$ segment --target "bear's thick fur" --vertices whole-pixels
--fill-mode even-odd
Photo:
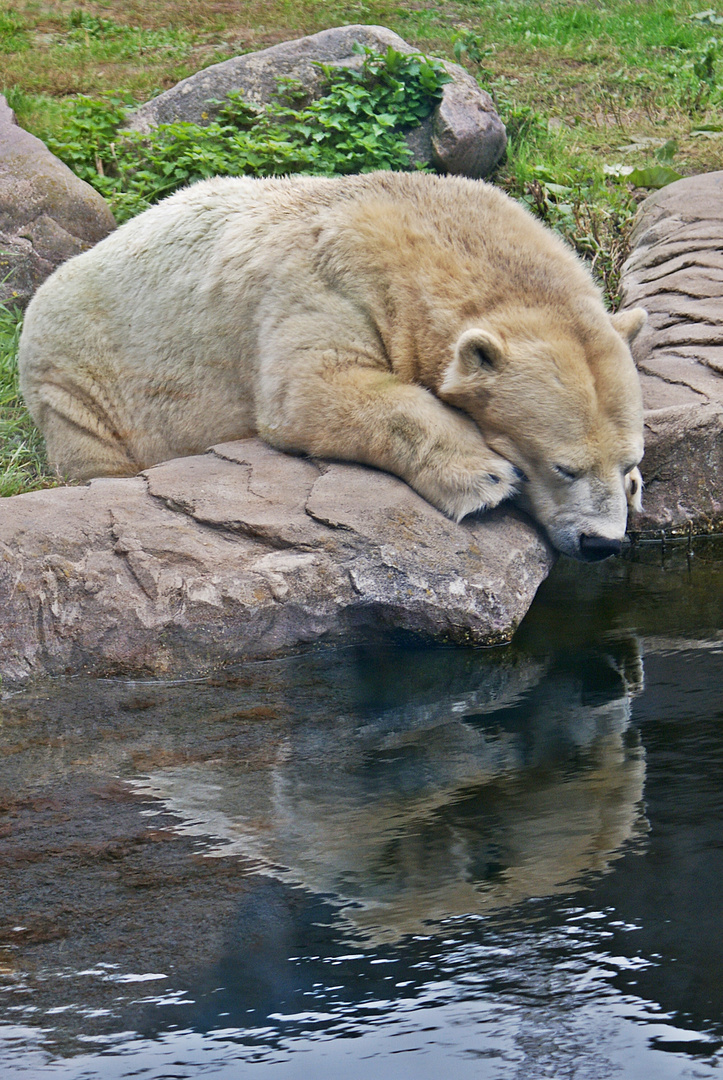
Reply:
[[[645,319],[639,310],[610,318],[586,269],[559,239],[501,191],[479,181],[414,174],[379,173],[345,178],[213,179],[180,191],[61,267],[40,289],[27,310],[20,348],[21,387],[31,413],[44,433],[51,462],[68,478],[133,474],[154,463],[256,433],[281,450],[362,462],[396,473],[441,510],[457,519],[518,495],[559,549],[573,556],[598,559],[618,549],[626,527],[627,503],[639,501],[639,463],[643,450],[641,393],[627,343]]]

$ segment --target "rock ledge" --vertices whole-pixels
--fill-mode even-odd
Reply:
[[[190,677],[230,662],[279,655],[315,641],[363,638],[386,628],[415,632],[432,639],[486,645],[508,641],[554,562],[553,553],[532,524],[509,508],[459,525],[449,521],[395,477],[355,465],[320,463],[280,454],[256,439],[220,445],[204,455],[169,461],[133,479],[100,479],[90,484],[16,496],[0,502],[0,676],[11,683],[42,674],[84,673]]]
[[[723,170],[677,181],[646,199],[640,207],[632,236],[633,250],[623,270],[623,307],[643,306],[649,311],[649,322],[632,348],[640,373],[645,407],[644,512],[629,526],[641,537],[700,534],[723,529]]]

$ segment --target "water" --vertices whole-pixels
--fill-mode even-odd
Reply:
[[[0,705],[0,1061],[2,1076],[76,1078],[278,1077],[282,1080],[438,1080],[439,1074],[500,1080],[715,1077],[723,1066],[723,555],[715,541],[699,542],[693,556],[683,546],[591,567],[561,561],[510,648],[478,651],[385,642],[345,649],[317,648],[293,659],[251,665],[213,680],[171,685],[69,679],[4,696]]]

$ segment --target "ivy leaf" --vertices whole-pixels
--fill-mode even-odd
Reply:
[[[625,178],[636,187],[644,187],[658,189],[683,178],[678,172],[666,165],[660,165],[644,168],[634,168]]]
[[[569,195],[572,190],[570,186],[549,182],[545,182],[544,186],[547,191],[556,197]]]
[[[673,160],[678,148],[678,144],[676,138],[671,138],[664,143],[659,149],[655,151],[655,156],[660,163],[667,166],[672,165]]]

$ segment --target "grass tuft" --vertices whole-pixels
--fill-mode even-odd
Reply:
[[[0,305],[0,498],[42,488],[56,486],[58,481],[48,467],[41,436],[34,425],[22,401],[18,386],[17,351],[23,315],[19,309]]]

